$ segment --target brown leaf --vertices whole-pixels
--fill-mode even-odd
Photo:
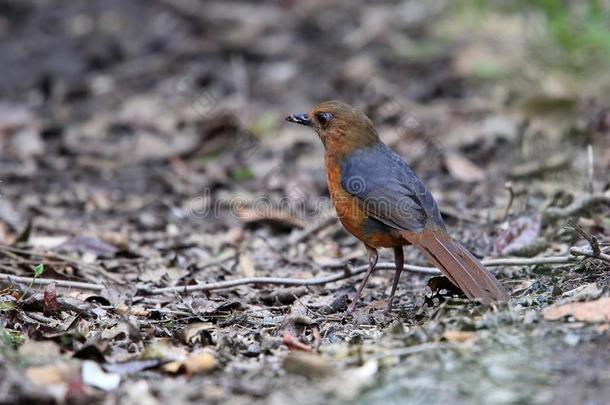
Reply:
[[[610,321],[610,297],[604,297],[597,300],[588,302],[579,302],[560,305],[554,305],[546,308],[543,312],[544,318],[548,320],[557,320],[569,316],[573,317],[576,321],[589,322],[593,323],[598,322],[606,322]]]
[[[166,372],[173,373],[178,373],[183,372],[189,375],[200,373],[208,372],[216,368],[217,364],[216,359],[213,353],[206,349],[193,353],[183,361],[174,361],[166,364],[162,367]]]
[[[254,277],[256,274],[256,270],[252,259],[249,254],[245,253],[241,253],[239,257],[239,267],[242,273],[245,277]]]
[[[334,370],[331,364],[324,358],[316,354],[301,352],[291,352],[283,359],[283,368],[290,373],[302,375],[310,377],[323,377],[332,374]]]
[[[67,363],[55,363],[42,366],[36,366],[27,368],[25,373],[30,382],[37,385],[58,384],[67,383],[69,379],[73,376],[75,370],[73,370]]]
[[[466,343],[470,344],[474,343],[477,339],[477,334],[474,332],[463,331],[457,330],[447,330],[443,333],[442,338],[444,340],[455,343]]]

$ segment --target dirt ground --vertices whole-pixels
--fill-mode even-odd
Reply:
[[[539,15],[466,10],[448,1],[178,1],[0,0],[0,403],[304,403],[488,403],[607,403],[610,393],[610,177],[610,81],[603,60],[572,71],[555,49],[537,30]],[[302,112],[325,99],[342,99],[361,109],[375,122],[381,137],[409,163],[435,196],[451,232],[476,255],[487,260],[510,259],[512,264],[489,267],[511,294],[511,304],[487,307],[468,301],[430,270],[403,273],[392,314],[384,313],[392,278],[391,252],[381,251],[380,269],[374,274],[354,315],[346,312],[358,284],[366,257],[364,249],[335,219],[326,188],[322,146],[314,133],[283,121],[288,114]],[[430,265],[413,249],[405,249],[407,264]],[[330,277],[336,281],[307,285],[301,281]]]

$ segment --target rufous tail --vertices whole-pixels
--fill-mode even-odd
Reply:
[[[479,299],[484,305],[495,301],[506,302],[510,299],[507,292],[493,275],[467,249],[445,232],[441,230],[426,230],[420,233],[409,232],[402,236],[418,248],[433,264],[471,299]]]

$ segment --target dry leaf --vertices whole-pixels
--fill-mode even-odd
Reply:
[[[334,379],[328,380],[330,387],[338,397],[346,401],[353,402],[359,397],[364,389],[374,384],[376,375],[379,370],[379,366],[377,361],[367,361],[362,366],[348,369],[343,372]]]
[[[477,339],[477,334],[474,332],[463,331],[457,330],[447,330],[443,333],[442,338],[444,340],[455,343],[470,343],[468,344],[474,343]]]
[[[264,223],[276,228],[287,229],[297,228],[302,229],[306,228],[306,224],[304,222],[288,212],[282,211],[282,210],[270,207],[262,207],[254,208],[238,207],[235,212],[239,219],[248,224],[253,224]]]
[[[26,371],[26,375],[30,382],[37,385],[60,384],[68,382],[71,378],[74,372],[74,371],[67,363],[55,363],[42,366],[29,367]]]
[[[497,236],[494,241],[494,255],[510,255],[522,250],[535,241],[541,229],[541,220],[539,216],[533,217],[521,217],[509,222],[506,222],[501,225]]]
[[[168,339],[158,339],[144,349],[140,356],[140,360],[151,359],[160,359],[168,361],[181,361],[186,358],[187,353],[185,347],[177,347],[172,345]]]
[[[82,383],[88,385],[107,391],[115,390],[120,385],[121,377],[119,374],[107,373],[94,361],[84,361],[82,367]]]
[[[27,361],[29,365],[34,363],[39,364],[48,363],[60,357],[60,347],[52,340],[41,341],[28,340],[20,346],[18,350],[19,357]]]
[[[333,373],[332,365],[324,358],[316,354],[304,352],[289,352],[283,360],[283,367],[287,372],[312,377],[323,377]]]
[[[210,322],[197,322],[188,325],[181,330],[178,334],[178,338],[184,343],[190,345],[201,342],[203,332],[209,332],[214,330],[215,328],[214,324]]]
[[[543,311],[544,318],[548,320],[558,320],[567,316],[573,317],[576,321],[589,322],[606,322],[610,321],[610,297],[604,297],[597,300],[589,302],[579,302],[560,305],[554,305],[547,308]]]
[[[556,302],[556,305],[565,304],[571,302],[581,301],[594,300],[600,297],[603,291],[603,288],[598,287],[596,283],[587,283],[589,284],[582,285],[566,292],[561,295],[561,299]]]
[[[200,351],[192,353],[188,358],[182,361],[174,361],[166,364],[162,367],[166,372],[173,373],[178,373],[183,372],[189,375],[200,373],[208,372],[214,369],[217,364],[214,354],[205,349]]]
[[[454,153],[447,153],[444,158],[445,162],[445,165],[451,176],[458,180],[465,182],[476,182],[481,181],[485,178],[485,173],[482,169],[462,155]]]
[[[242,274],[246,277],[253,277],[256,275],[256,271],[252,260],[250,256],[246,253],[242,253],[239,257],[239,267],[241,270]]]

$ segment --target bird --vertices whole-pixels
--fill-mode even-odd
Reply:
[[[324,157],[328,190],[338,218],[346,230],[362,242],[368,254],[368,268],[347,311],[353,312],[378,261],[378,249],[393,248],[396,269],[386,310],[391,312],[395,294],[404,265],[404,255],[403,246],[413,245],[456,286],[470,299],[488,305],[497,302],[508,302],[509,295],[499,282],[468,249],[450,235],[440,213],[437,202],[408,164],[396,153],[382,142],[372,122],[364,113],[342,101],[330,100],[318,104],[310,112],[293,114],[286,117],[286,121],[306,126],[314,130],[324,145]]]

